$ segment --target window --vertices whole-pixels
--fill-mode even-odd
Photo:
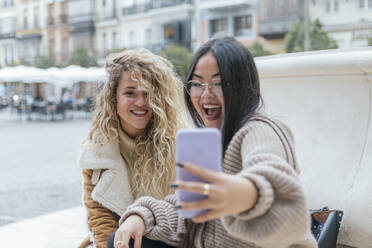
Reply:
[[[116,43],[117,36],[117,33],[115,32],[113,32],[112,35],[112,48],[116,48],[117,41]]]
[[[211,36],[212,36],[218,33],[227,31],[227,18],[222,18],[224,19],[219,19],[211,20]]]
[[[359,8],[362,9],[372,9],[372,0],[359,0]]]
[[[60,22],[62,23],[66,23],[67,21],[67,10],[68,8],[67,1],[62,1],[60,4],[60,10],[61,8],[60,15]]]
[[[67,35],[62,38],[62,59],[63,61],[67,61],[68,60],[69,50],[69,42],[68,37]]]
[[[145,36],[146,42],[147,46],[148,45],[152,44],[152,30],[153,29],[149,28],[147,29],[146,30]]]
[[[48,3],[48,25],[50,25],[54,24],[53,14],[54,12],[54,3],[50,3],[49,5]]]
[[[175,36],[175,30],[174,25],[170,24],[165,24],[164,27],[164,39],[167,40],[173,40]]]
[[[49,41],[49,55],[51,58],[55,58],[55,41],[54,37],[52,38],[50,38]]]
[[[130,31],[129,34],[129,46],[130,48],[134,47],[135,43],[135,31]]]
[[[34,7],[34,27],[37,28],[39,27],[39,7]]]
[[[8,57],[8,52],[7,47],[9,46],[5,45],[3,48],[4,52],[3,50],[4,56],[5,65],[8,65],[9,64]]]
[[[326,3],[326,12],[338,12],[339,8],[339,4],[338,0],[328,0]]]
[[[235,17],[234,20],[234,35],[237,36],[247,36],[251,34],[252,28],[252,15],[246,15],[248,16],[243,16]]]
[[[330,12],[331,8],[330,5],[331,5],[329,0],[328,2],[327,0],[326,7],[326,12]]]
[[[28,21],[27,14],[28,16],[27,10],[24,10],[23,15],[23,25],[24,29],[28,29]]]
[[[105,55],[107,50],[106,37],[106,33],[103,33],[102,37],[103,51]]]
[[[3,0],[3,6],[2,7],[14,6],[13,5],[13,0]]]

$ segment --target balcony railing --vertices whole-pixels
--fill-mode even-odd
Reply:
[[[123,16],[136,14],[143,13],[144,13],[152,9],[164,8],[169,7],[175,6],[183,4],[192,4],[194,0],[163,0],[161,1],[154,1],[148,4],[136,4],[122,9],[122,14]]]
[[[152,4],[142,4],[140,5],[132,5],[131,7],[127,7],[122,9],[122,15],[126,16],[127,15],[131,15],[135,14],[142,13],[149,11],[151,8],[152,10]]]
[[[259,32],[262,36],[263,35],[284,34],[290,31],[292,24],[296,23],[296,22],[300,21],[300,16],[288,16],[290,17],[278,18],[274,18],[264,19],[259,21]]]
[[[5,33],[0,33],[0,39],[11,39],[16,37],[15,32],[9,32]]]
[[[193,0],[163,0],[161,1],[155,1],[153,4],[155,9],[156,8],[160,8],[174,6],[184,4],[192,4],[193,2]]]
[[[87,13],[89,14],[77,15],[70,16],[70,23],[73,23],[88,22],[94,21],[94,17],[93,13]]]
[[[102,13],[99,18],[99,21],[107,21],[112,20],[116,18],[116,13],[115,12],[108,14]]]

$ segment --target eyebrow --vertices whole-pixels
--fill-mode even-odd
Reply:
[[[193,73],[192,77],[193,76],[194,78],[194,76],[198,78],[203,79],[203,77],[197,74]],[[213,73],[212,78],[215,77],[220,76],[220,73],[219,72],[214,74]]]
[[[127,86],[123,88],[118,89],[120,90],[118,91],[123,91],[127,89],[135,89],[133,90],[138,89],[136,87],[132,86]]]

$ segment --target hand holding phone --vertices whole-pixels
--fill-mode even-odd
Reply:
[[[176,163],[188,162],[216,172],[220,172],[222,167],[222,143],[220,130],[213,128],[202,128],[198,129],[183,129],[179,131],[176,136]],[[201,200],[208,197],[204,195],[181,190],[177,190],[176,194],[179,202],[188,202]],[[204,180],[189,173],[177,167],[176,172],[178,181],[192,181],[209,183]],[[208,210],[179,210],[180,216],[190,218],[201,214]]]

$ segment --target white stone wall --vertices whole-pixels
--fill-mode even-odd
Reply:
[[[261,57],[256,59],[266,111],[287,123],[294,133],[296,154],[302,171],[300,177],[304,185],[308,200],[309,208],[316,209],[327,206],[331,209],[339,209],[344,211],[338,242],[353,247],[371,247],[372,241],[372,214],[371,210],[372,198],[372,177],[370,172],[372,161],[372,100],[371,96],[372,88],[372,47],[348,50],[334,50]]]

